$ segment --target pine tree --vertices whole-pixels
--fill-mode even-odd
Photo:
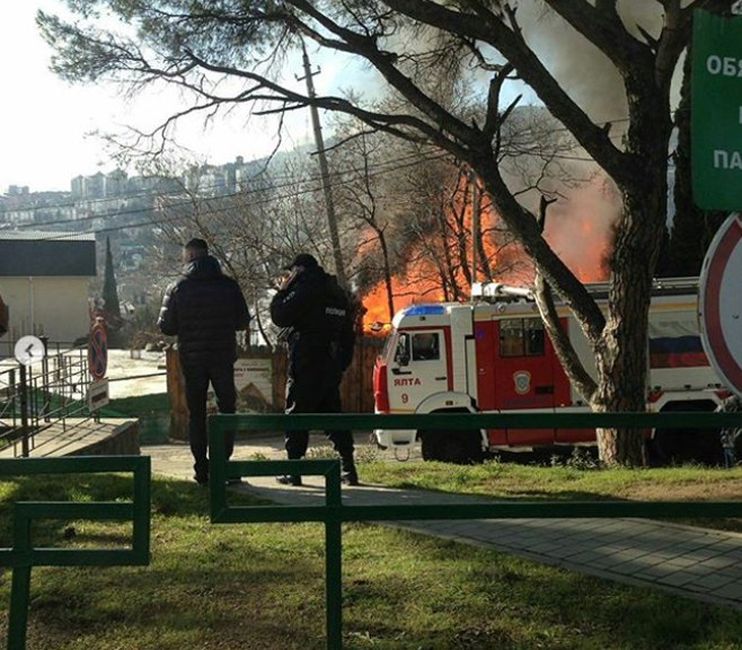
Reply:
[[[116,281],[114,273],[113,262],[109,237],[106,238],[106,258],[103,291],[102,296],[104,300],[104,308],[109,326],[119,324],[121,317],[120,306]]]
[[[674,156],[676,165],[674,194],[675,202],[675,214],[666,249],[666,267],[663,274],[670,276],[699,276],[707,249],[717,230],[729,215],[724,211],[708,211],[697,208],[692,198],[691,155],[691,56],[689,50],[684,66],[679,106],[674,117],[678,128],[678,145]]]

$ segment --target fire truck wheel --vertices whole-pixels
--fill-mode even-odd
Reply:
[[[714,429],[656,429],[650,449],[650,461],[652,465],[663,466],[695,462],[712,466],[720,464],[724,460],[718,430]]]
[[[657,428],[654,433],[651,446],[650,460],[659,465],[668,465],[688,463],[694,462],[712,466],[723,464],[723,454],[719,430],[714,428],[696,429],[667,429]],[[693,400],[668,404],[661,412],[685,411],[696,412],[708,412],[714,410],[715,404],[706,400]]]
[[[484,456],[481,446],[481,439],[479,431],[422,431],[420,435],[422,456],[424,460],[445,462],[459,464],[470,464],[483,462]]]

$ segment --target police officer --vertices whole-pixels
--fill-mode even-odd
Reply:
[[[270,309],[272,321],[283,330],[289,350],[286,390],[286,413],[341,413],[339,387],[342,374],[352,360],[354,340],[353,322],[347,297],[334,276],[327,274],[312,255],[303,253],[298,255],[286,269],[290,271],[271,303]],[[358,486],[358,477],[353,457],[354,449],[352,433],[346,430],[325,432],[341,459],[343,483]],[[309,435],[307,430],[285,432],[285,446],[289,460],[303,458],[307,451]],[[278,477],[280,484],[301,486],[301,476],[293,475]]]

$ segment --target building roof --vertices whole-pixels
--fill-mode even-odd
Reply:
[[[0,229],[0,240],[47,241],[95,241],[95,233],[83,233],[56,231],[18,230]]]
[[[61,277],[76,276],[91,277],[96,275],[96,257],[95,238],[93,234],[28,231],[0,231],[0,277],[39,277],[46,276]]]

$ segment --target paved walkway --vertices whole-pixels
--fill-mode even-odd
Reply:
[[[384,524],[473,545],[496,549],[539,562],[603,578],[640,586],[657,588],[695,599],[742,609],[742,535],[643,519],[501,519],[497,520],[458,521],[447,520],[391,522]],[[485,499],[415,490],[395,490],[377,486],[362,486],[343,490],[344,502],[356,505],[478,503]],[[267,478],[252,478],[239,489],[285,504],[316,504],[325,498],[321,478],[304,478],[305,486],[301,488],[286,488]],[[191,462],[188,446],[163,445],[143,448],[142,452],[151,454],[154,473],[191,479]],[[275,449],[275,444],[266,442],[265,449]],[[250,454],[258,451],[251,445]]]

